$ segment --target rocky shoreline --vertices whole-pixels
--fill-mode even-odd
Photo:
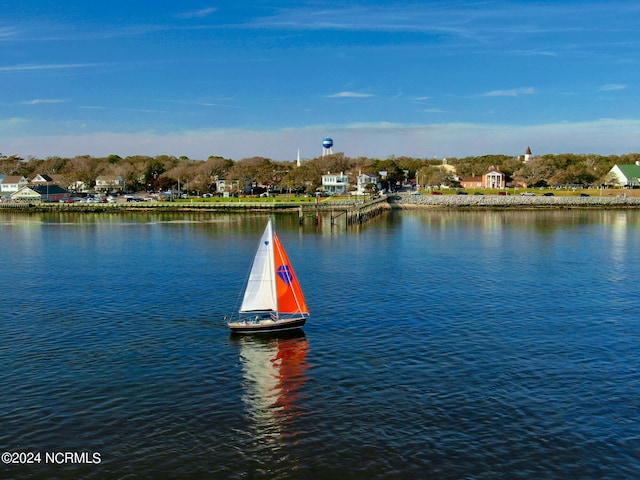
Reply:
[[[542,208],[640,208],[640,197],[614,196],[592,196],[588,197],[570,196],[528,196],[512,195],[508,196],[488,195],[397,195],[389,198],[389,202],[392,208],[407,209],[423,207],[440,208],[485,208],[489,209],[528,208],[536,209]]]

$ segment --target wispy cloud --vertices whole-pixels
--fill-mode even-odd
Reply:
[[[177,18],[184,19],[201,18],[206,17],[217,11],[217,8],[213,7],[210,7],[197,10],[185,12],[176,15]]]
[[[65,101],[66,100],[58,99],[32,99],[34,100],[30,100],[21,102],[22,104],[27,105],[53,104],[64,103]]]
[[[535,88],[531,87],[527,87],[523,88],[519,88],[503,90],[495,90],[487,92],[481,95],[487,97],[500,97],[504,96],[509,97],[515,97],[523,95],[531,95],[535,93]]]
[[[395,32],[420,32],[440,35],[445,34],[482,41],[499,38],[506,34],[515,36],[520,35],[540,35],[552,32],[585,31],[584,18],[610,12],[613,7],[600,2],[585,3],[580,10],[564,4],[522,4],[515,8],[509,4],[490,6],[479,2],[476,8],[461,8],[455,3],[448,7],[445,2],[431,2],[427,5],[419,2],[411,2],[405,5],[395,5],[387,7],[355,5],[343,8],[328,8],[324,6],[313,7],[303,6],[280,10],[276,15],[260,18],[252,23],[256,27],[314,30],[376,31]],[[616,2],[616,8],[624,8],[627,3]]]
[[[26,119],[21,118],[17,117],[10,117],[12,118],[8,118],[4,119],[0,118],[0,130],[3,129],[7,129],[19,126],[27,122]]]
[[[537,56],[552,57],[557,57],[558,53],[554,51],[546,50],[532,49],[534,50],[520,50],[512,52],[515,56],[529,56],[533,57]]]
[[[366,98],[374,96],[375,95],[370,94],[354,92],[350,91],[343,91],[334,94],[328,95],[327,94],[326,98]]]
[[[0,67],[0,73],[7,72],[22,72],[29,71],[52,70],[57,70],[72,69],[92,67],[100,66],[103,64],[87,63],[83,64],[40,64],[32,65],[34,64],[6,66]]]
[[[12,38],[17,34],[17,30],[11,27],[4,27],[0,28],[0,41],[7,40]]]
[[[234,105],[222,103],[209,102],[205,102],[200,105],[207,107],[231,108],[240,109],[245,107],[243,107],[238,105]]]
[[[607,85],[603,85],[597,90],[602,91],[614,91],[625,90],[628,86],[624,84],[605,84]]]

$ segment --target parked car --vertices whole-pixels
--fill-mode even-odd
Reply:
[[[469,194],[465,191],[457,191],[457,195],[467,195]]]
[[[578,196],[583,197],[588,197],[591,195],[584,193],[580,193],[580,195]]]
[[[547,192],[542,195],[544,196],[554,196],[554,193],[550,192]]]
[[[442,195],[442,193],[438,191],[434,191],[433,190],[432,195]]]
[[[536,194],[532,192],[523,192],[519,195],[524,196],[535,196]]]

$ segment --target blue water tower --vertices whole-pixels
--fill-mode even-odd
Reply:
[[[333,153],[332,149],[333,145],[333,139],[329,137],[326,137],[322,142],[323,149],[323,153],[322,156],[328,155]]]

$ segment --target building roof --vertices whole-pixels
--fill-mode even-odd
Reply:
[[[628,180],[635,179],[637,180],[640,179],[640,166],[636,164],[617,164],[616,166],[623,174]]]
[[[61,182],[65,180],[64,174],[51,174],[39,173],[32,178],[30,182],[33,183],[54,183]]]
[[[64,194],[69,193],[65,189],[57,185],[30,185],[28,188],[36,192],[41,195],[47,195]]]
[[[23,176],[17,175],[18,176],[15,175],[11,176],[6,176],[2,179],[2,183],[7,184],[16,184],[26,180]]]
[[[502,175],[504,175],[503,171],[502,173],[499,167],[495,166],[491,166],[484,175],[486,175],[492,173],[498,173]]]
[[[97,177],[96,176],[96,180],[107,181],[122,181],[123,177],[119,175],[101,175]]]
[[[530,147],[528,146],[525,153],[527,155],[531,155],[532,153]]]

